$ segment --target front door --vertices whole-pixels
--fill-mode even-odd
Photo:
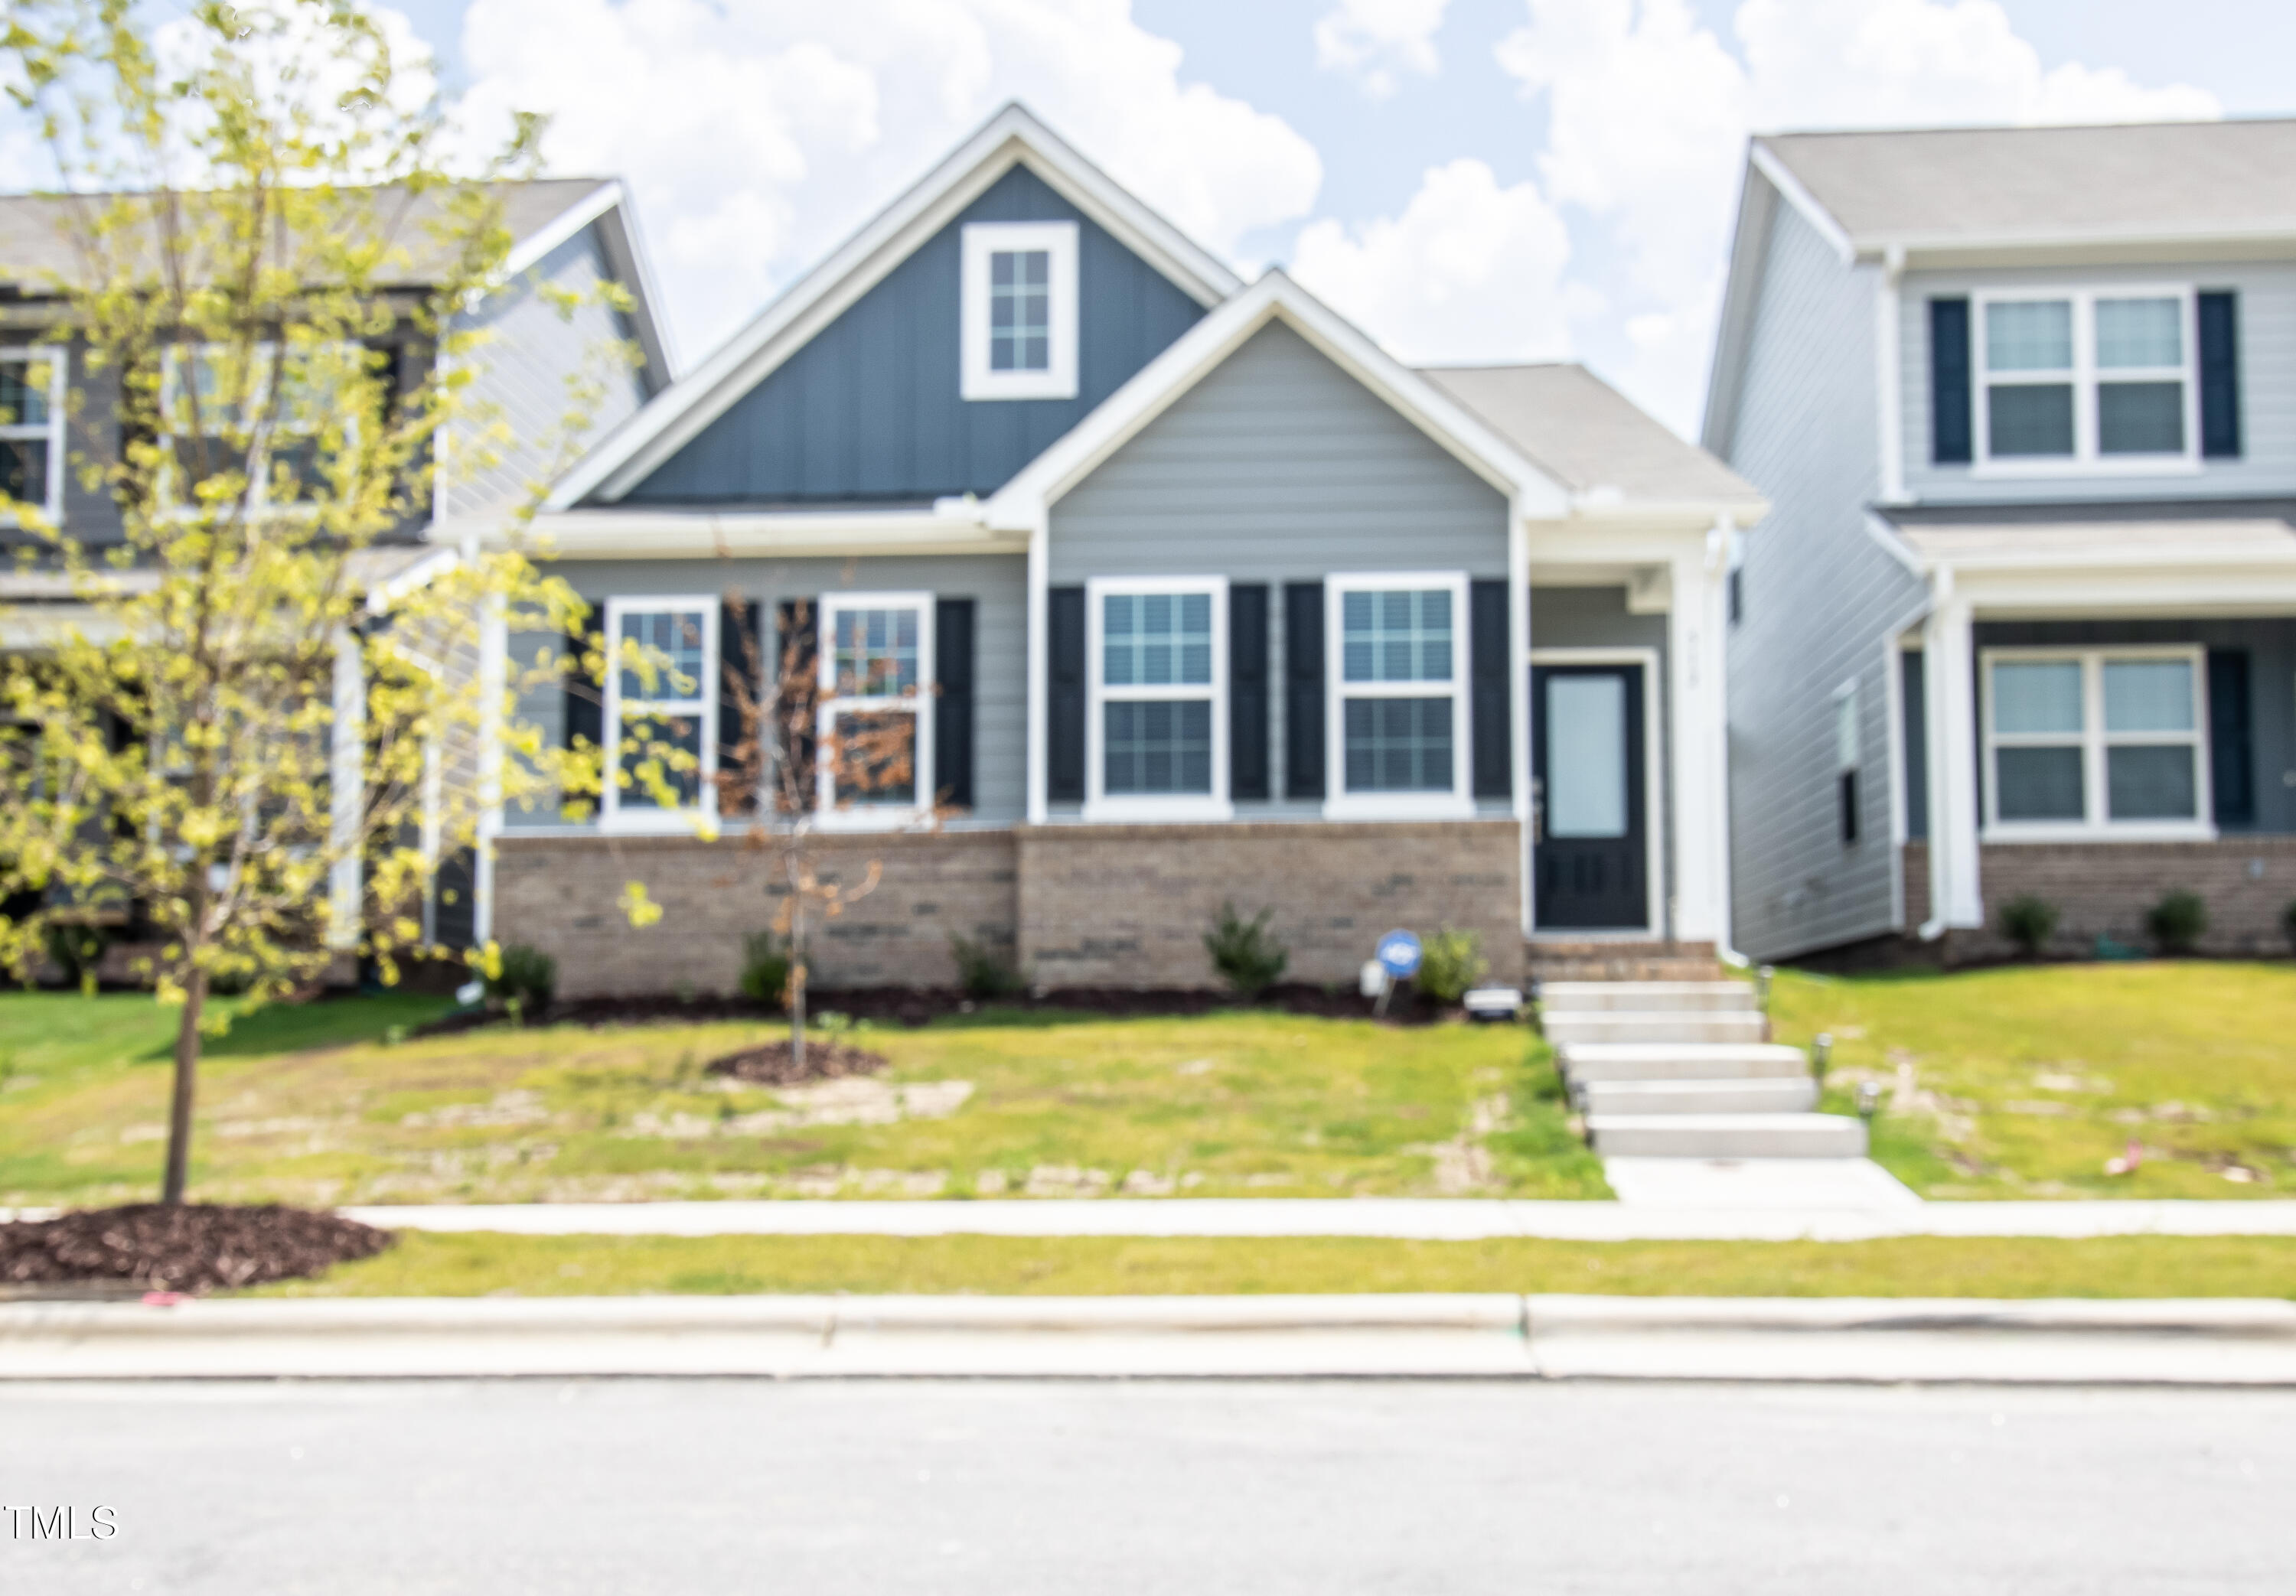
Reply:
[[[1647,840],[1644,795],[1644,667],[1634,664],[1538,665],[1532,668],[1534,919],[1538,930],[1646,929],[1649,924]]]

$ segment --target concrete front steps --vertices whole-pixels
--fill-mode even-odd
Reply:
[[[1525,962],[1529,976],[1542,986],[1562,983],[1717,983],[1722,979],[1722,969],[1712,943],[1688,943],[1617,938],[1564,939],[1541,936],[1525,941]]]
[[[1541,1020],[1596,1151],[1604,1157],[1728,1159],[1861,1158],[1866,1151],[1866,1126],[1857,1118],[1813,1112],[1819,1091],[1800,1050],[1770,1043],[1751,986],[1731,980],[1546,982],[1540,986]]]

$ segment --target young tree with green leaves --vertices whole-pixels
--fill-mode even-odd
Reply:
[[[537,792],[596,794],[596,750],[558,750],[510,715],[521,683],[490,679],[477,666],[480,622],[565,634],[582,606],[518,552],[422,544],[439,440],[452,429],[457,465],[482,464],[488,426],[471,393],[486,350],[466,312],[501,285],[512,241],[502,218],[505,184],[531,174],[536,126],[521,121],[504,150],[473,163],[428,89],[427,64],[394,59],[385,31],[348,0],[202,4],[156,31],[129,0],[15,0],[0,26],[0,78],[44,132],[69,201],[59,204],[70,265],[49,286],[56,315],[42,341],[69,350],[79,437],[108,445],[115,404],[119,449],[86,447],[72,469],[118,509],[101,537],[16,503],[18,586],[45,585],[70,604],[20,605],[12,618],[34,642],[0,659],[0,961],[29,978],[54,929],[128,913],[151,930],[144,975],[179,1013],[163,1201],[184,1199],[201,1042],[228,1019],[219,991],[260,1003],[362,956],[388,981],[426,945],[420,908],[441,862],[473,839],[481,808]],[[570,387],[564,456],[573,449],[619,348]],[[522,527],[539,485],[500,515]]]

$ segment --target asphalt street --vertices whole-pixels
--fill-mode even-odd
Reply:
[[[2215,1592],[2287,1589],[2296,1543],[2296,1392],[1431,1383],[817,1383],[630,1380],[33,1386],[0,1390],[0,1591],[34,1592]],[[103,1540],[34,1541],[29,1509],[65,1506],[83,1535],[101,1505],[118,1531]]]

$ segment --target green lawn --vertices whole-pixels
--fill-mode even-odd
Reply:
[[[271,1199],[304,1202],[613,1200],[717,1196],[1316,1195],[1607,1196],[1597,1163],[1570,1133],[1545,1045],[1524,1028],[1450,1026],[1410,1030],[1266,1013],[1112,1021],[1004,1011],[914,1030],[867,1029],[856,1038],[892,1060],[884,1076],[789,1094],[723,1084],[702,1069],[710,1059],[775,1033],[758,1025],[489,1030],[390,1046],[385,1033],[437,1011],[423,1000],[373,997],[261,1012],[220,1044],[204,1075],[193,1195],[218,1200]],[[159,1179],[168,1085],[168,1016],[145,999],[1,995],[0,1205],[94,1204],[147,1197]]]
[[[2196,962],[2061,965],[1838,979],[1780,971],[1770,1007],[1777,1039],[1806,1046],[1820,1031],[1836,1037],[1826,1109],[1849,1112],[1856,1082],[1875,1080],[1887,1089],[1874,1130],[1874,1157],[1923,1195],[1942,1198],[2241,1198],[2296,1194],[2296,964]],[[2131,1173],[2106,1172],[2134,1141],[2141,1160]]]
[[[1300,1292],[1486,1291],[1616,1294],[2030,1297],[2287,1297],[2296,1293],[2296,1239],[2128,1237],[2079,1240],[1909,1238],[1849,1243],[1574,1242],[1537,1240],[1437,1242],[1342,1239],[1078,1239],[825,1237],[630,1238],[585,1236],[540,1238],[406,1233],[393,1249],[311,1281],[260,1289],[261,1296],[611,1295],[639,1293],[960,1293],[1058,1295]]]

